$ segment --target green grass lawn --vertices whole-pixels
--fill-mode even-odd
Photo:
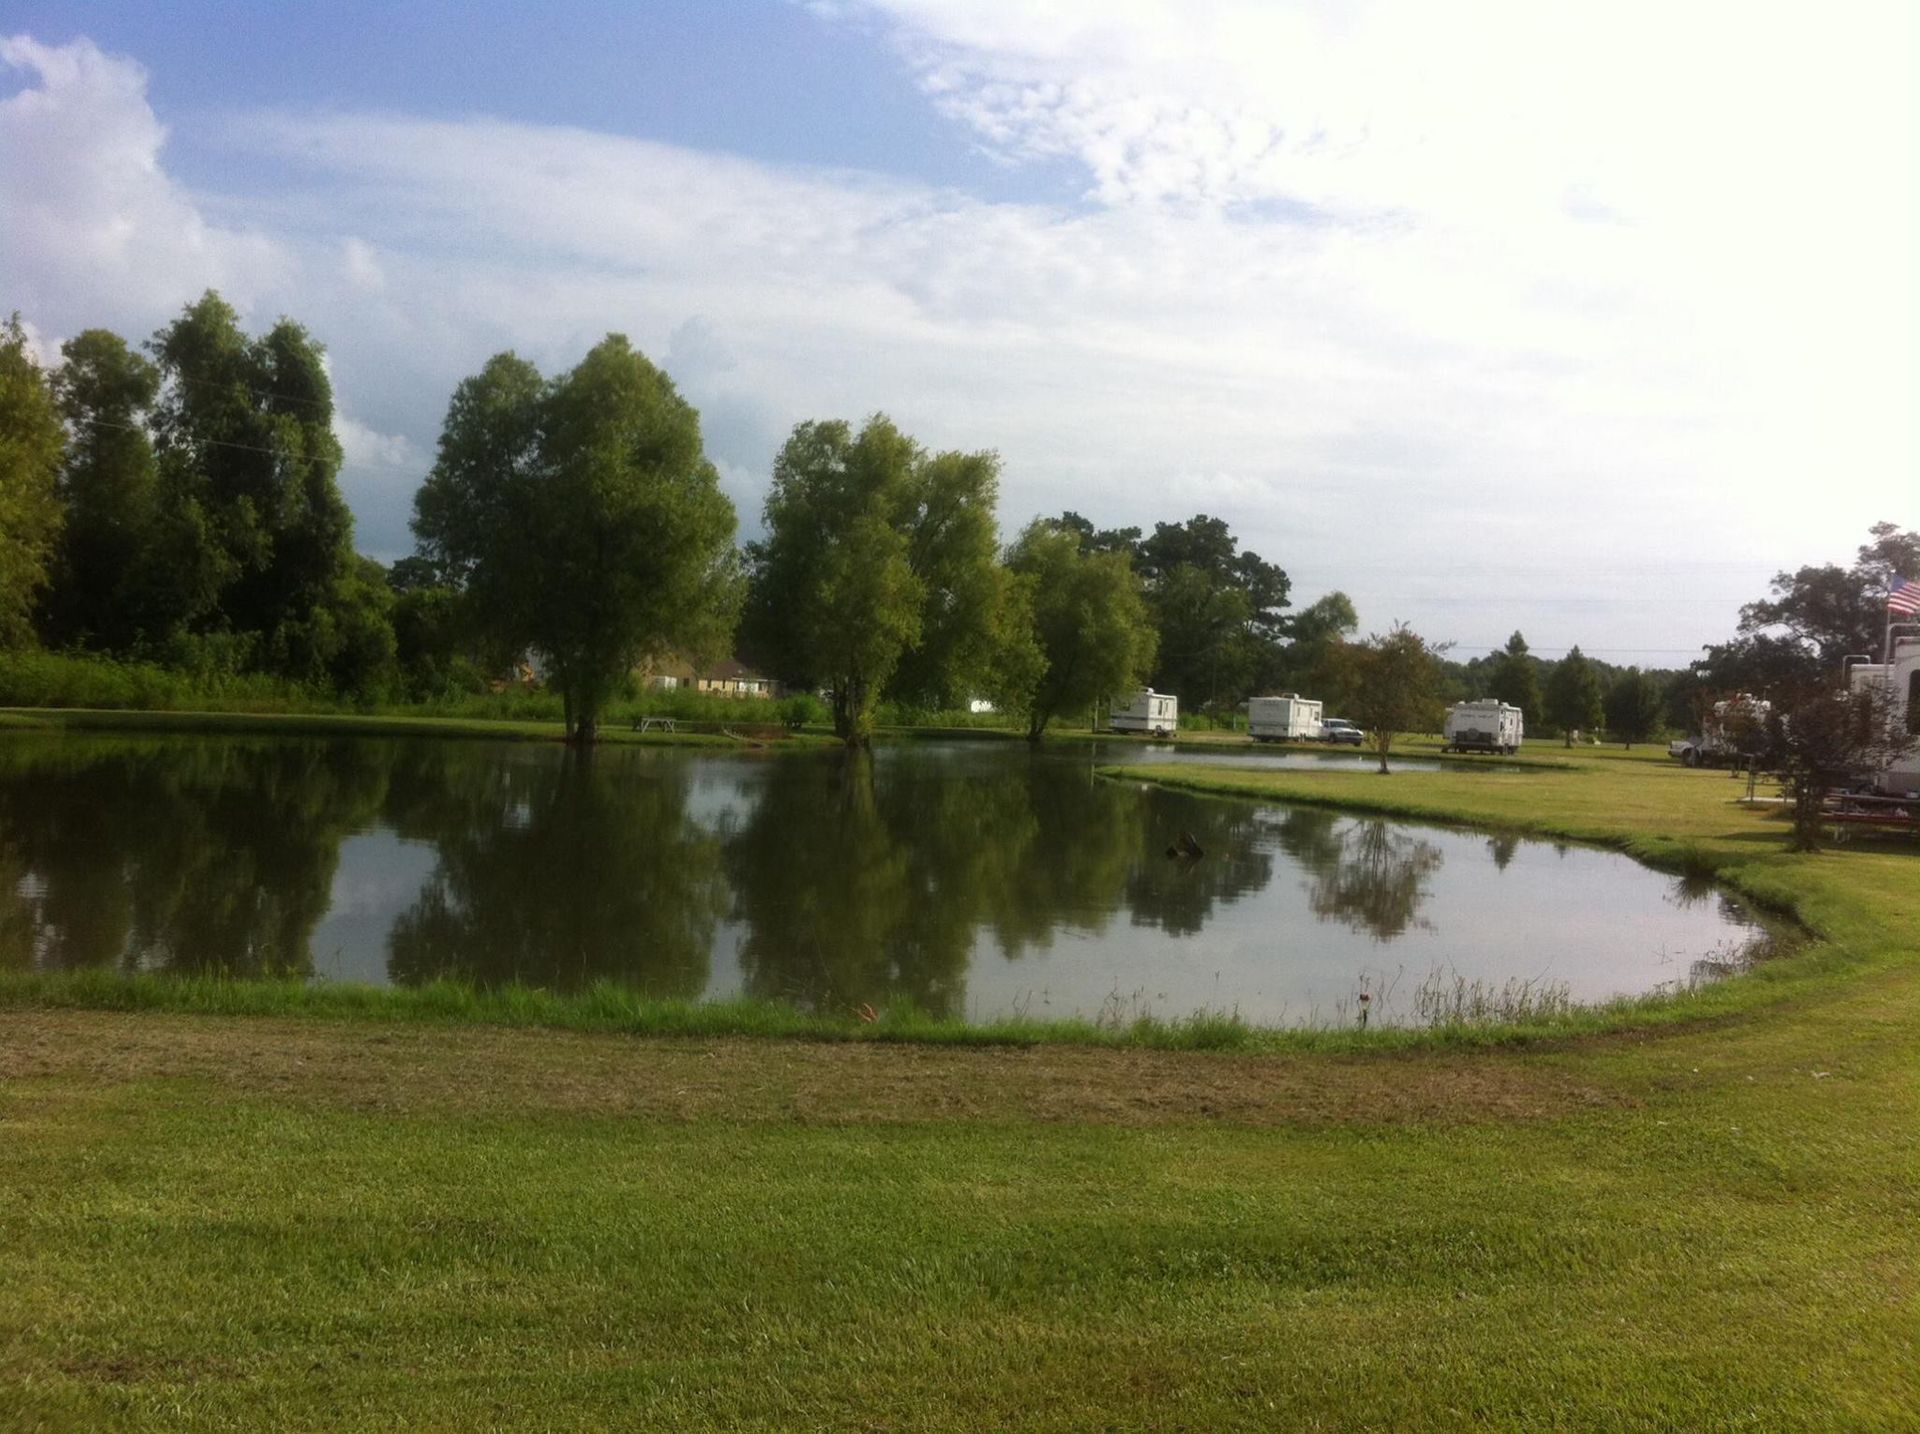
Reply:
[[[0,1427],[1297,1428],[1914,1429],[1920,1398],[1920,853],[1908,839],[1790,858],[1780,824],[1730,801],[1741,784],[1641,756],[1579,751],[1571,766],[1405,773],[1161,769],[1159,780],[1575,836],[1716,872],[1807,922],[1818,942],[1708,998],[1623,1012],[1603,1030],[1514,1037],[1487,1049],[1446,1042],[1189,1052],[1058,1044],[1005,1048],[620,1035],[469,1023],[53,1008],[17,991],[0,1010]]]

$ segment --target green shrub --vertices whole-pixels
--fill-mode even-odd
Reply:
[[[203,664],[196,669],[169,668],[154,663],[38,651],[0,652],[0,705],[60,708],[104,708],[150,710],[217,709],[266,712],[338,710],[340,704],[332,698],[265,675],[234,672],[224,667],[225,653],[212,643],[196,654]]]

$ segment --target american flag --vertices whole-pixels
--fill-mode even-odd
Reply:
[[[1920,613],[1920,582],[1894,577],[1887,598],[1887,608],[1890,613]]]

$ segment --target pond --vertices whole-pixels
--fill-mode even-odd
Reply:
[[[66,734],[0,740],[0,967],[258,975],[406,985],[443,977],[571,990],[608,979],[660,998],[755,996],[837,1011],[909,1001],[934,1014],[962,1017],[1234,1013],[1261,1024],[1417,1023],[1462,1007],[1592,1001],[1688,984],[1740,966],[1759,933],[1749,914],[1715,891],[1602,851],[1168,791],[1094,775],[1094,766],[1153,751],[1133,744],[907,743],[862,758],[820,749],[716,754],[615,746],[585,757],[552,746],[455,740],[267,739]],[[1184,833],[1203,854],[1168,856]]]

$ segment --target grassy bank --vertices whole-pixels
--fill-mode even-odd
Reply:
[[[1478,1048],[1435,1042],[1367,1052],[750,1040],[696,1031],[670,1039],[472,1024],[469,1011],[257,1015],[0,1007],[0,1427],[495,1427],[1907,1429],[1920,1402],[1920,909],[1920,853],[1889,843],[1790,859],[1774,823],[1729,801],[1737,783],[1652,762],[1583,754],[1574,770],[1414,773],[1161,771],[1167,781],[1603,841],[1672,863],[1699,863],[1801,915],[1823,940],[1768,972],[1713,988],[1728,1004],[1692,1018]]]
[[[178,711],[172,710],[0,708],[0,729],[207,735],[393,737],[431,737],[509,741],[560,742],[564,735],[560,721],[348,713]],[[744,741],[717,731],[637,731],[628,726],[606,725],[599,730],[602,743],[736,749]],[[789,741],[819,740],[802,735]]]

